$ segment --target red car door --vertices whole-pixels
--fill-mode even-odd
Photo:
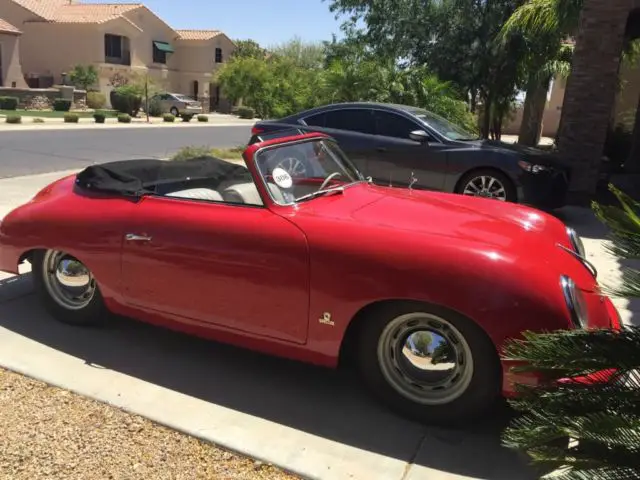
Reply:
[[[305,236],[296,226],[264,207],[151,196],[140,200],[126,230],[122,261],[123,289],[128,302],[140,308],[180,316],[185,322],[222,326],[250,333],[304,344],[307,336],[309,296],[309,254]]]

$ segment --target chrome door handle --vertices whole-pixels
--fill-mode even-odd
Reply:
[[[128,233],[130,234],[126,234],[125,239],[128,241],[151,241],[152,237],[141,235],[134,234]]]

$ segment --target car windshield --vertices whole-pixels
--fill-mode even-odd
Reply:
[[[362,175],[333,141],[324,139],[316,139],[293,143],[289,143],[267,148],[257,153],[255,158],[256,166],[272,197],[278,204],[288,204],[305,201],[335,192],[342,192],[345,187],[358,182],[365,181]],[[284,202],[281,195],[274,195],[275,189],[284,195]]]
[[[421,109],[411,110],[411,113],[421,120],[421,121],[446,138],[453,140],[477,140],[479,137],[459,126],[429,111]]]
[[[173,94],[174,98],[175,98],[180,101],[191,102],[195,101],[194,100],[194,99],[188,96],[179,94]]]

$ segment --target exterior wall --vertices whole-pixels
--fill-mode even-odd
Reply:
[[[61,81],[61,74],[69,71],[77,64],[94,64],[103,61],[100,56],[104,52],[102,36],[96,34],[95,26],[84,24],[57,24],[37,22],[23,25],[23,35],[21,39],[21,58],[23,71],[26,76],[33,75],[52,75],[56,83]]]
[[[27,85],[24,79],[22,68],[20,62],[20,54],[19,50],[20,44],[20,35],[4,34],[0,33],[0,52],[2,72],[1,71],[0,85],[7,87],[25,88]]]
[[[148,67],[157,70],[175,70],[177,65],[176,53],[171,54],[167,54],[167,65],[153,63],[153,41],[159,41],[169,43],[175,48],[175,40],[176,34],[174,30],[146,8],[139,8],[128,12],[123,15],[140,28],[143,32],[131,39],[131,59],[132,67]]]

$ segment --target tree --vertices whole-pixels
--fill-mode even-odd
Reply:
[[[501,42],[497,40],[502,26],[523,0],[494,0],[490,2],[473,0],[397,0],[386,2],[371,0],[331,0],[330,9],[338,14],[349,16],[342,27],[350,37],[364,43],[383,58],[391,57],[402,65],[426,66],[441,79],[449,82],[469,103],[472,112],[476,112],[478,104],[483,104],[482,135],[488,137],[493,123],[499,125],[520,81],[521,71],[519,66],[520,44],[516,38],[513,42]],[[363,30],[356,27],[360,23],[365,23]],[[492,123],[492,113],[496,117]]]
[[[236,46],[235,50],[233,51],[232,58],[254,58],[261,59],[265,57],[267,53],[266,49],[262,48],[259,43],[251,39],[247,39],[245,40],[235,40],[234,42]]]
[[[98,73],[96,69],[93,65],[83,65],[77,64],[68,75],[71,81],[76,87],[80,89],[87,90],[98,82],[99,77]]]
[[[305,42],[299,37],[294,37],[293,39],[270,48],[269,51],[272,55],[285,59],[291,62],[295,65],[307,69],[313,69],[320,68],[324,65],[325,53],[325,45],[321,42]]]
[[[525,333],[523,340],[512,341],[505,350],[505,358],[525,363],[516,370],[534,370],[544,375],[546,381],[535,387],[517,386],[522,396],[511,402],[515,408],[526,413],[520,418],[515,420],[503,435],[503,443],[508,447],[526,451],[535,463],[554,470],[565,470],[559,477],[556,472],[544,477],[562,480],[640,479],[640,327],[628,327],[619,332],[597,329],[579,329],[541,334]],[[611,228],[611,252],[623,258],[640,260],[640,204],[614,187],[609,186],[622,207],[593,204],[594,210],[599,219]],[[640,271],[625,267],[621,287],[604,289],[612,295],[625,298],[640,298]],[[591,374],[595,379],[589,383],[583,379]]]

